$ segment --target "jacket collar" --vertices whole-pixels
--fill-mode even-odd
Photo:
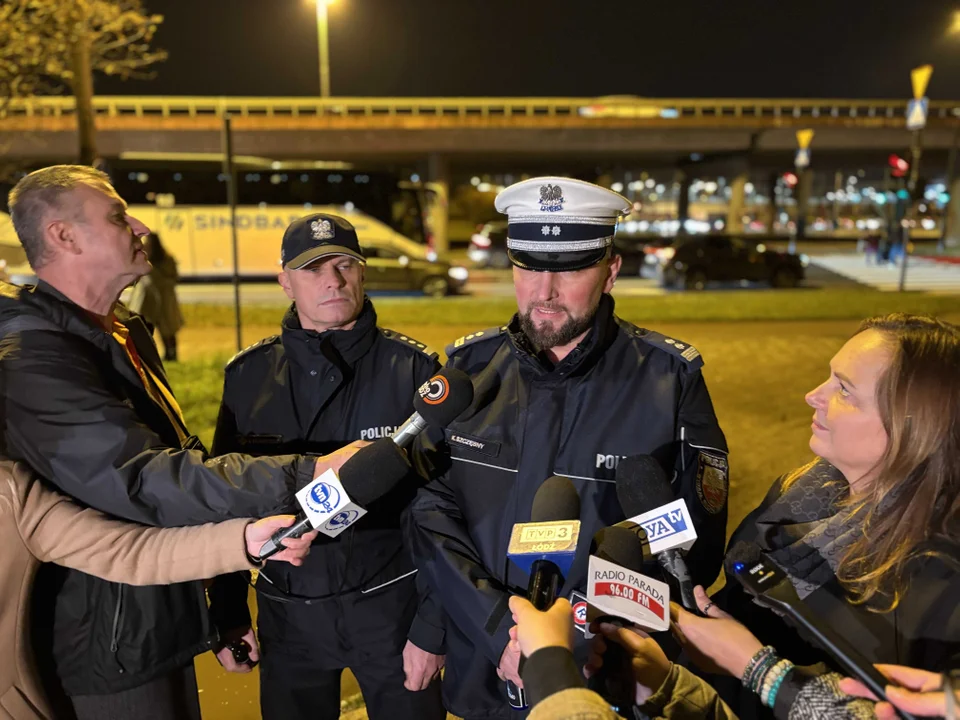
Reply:
[[[361,311],[353,328],[346,330],[331,330],[320,332],[303,328],[300,322],[295,303],[289,307],[282,321],[281,339],[285,352],[300,364],[305,366],[315,364],[319,354],[338,365],[352,366],[371,349],[377,335],[377,316],[372,302],[365,296]]]
[[[601,297],[591,328],[581,342],[559,363],[554,366],[544,352],[536,353],[528,339],[520,329],[519,313],[515,314],[508,326],[507,330],[514,353],[521,362],[521,366],[530,369],[539,379],[562,379],[568,377],[582,375],[592,367],[615,339],[618,328],[614,312],[615,303],[612,297],[605,293]]]

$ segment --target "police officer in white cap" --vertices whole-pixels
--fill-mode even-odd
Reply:
[[[727,510],[727,447],[701,373],[702,361],[696,349],[686,343],[633,325],[615,316],[611,292],[622,263],[612,246],[617,221],[631,206],[625,198],[599,186],[567,178],[549,177],[526,180],[503,190],[496,199],[497,210],[508,215],[508,253],[512,260],[518,312],[507,324],[469,334],[447,347],[448,364],[469,373],[475,385],[475,404],[447,429],[424,438],[413,455],[423,473],[433,478],[413,502],[406,526],[420,572],[447,614],[444,698],[447,710],[463,718],[519,717],[509,704],[503,679],[522,685],[518,647],[509,642],[508,596],[525,593],[528,576],[505,559],[513,524],[530,520],[533,498],[540,484],[554,474],[571,478],[581,498],[580,548],[561,593],[577,603],[585,589],[590,540],[596,531],[625,519],[616,495],[615,472],[620,458],[644,454],[654,456],[672,480],[673,493],[686,501],[699,537],[686,558],[694,582],[709,587],[721,569]],[[542,657],[524,666],[524,676],[563,678],[570,668],[549,666]],[[585,661],[584,648],[579,648],[578,663]]]

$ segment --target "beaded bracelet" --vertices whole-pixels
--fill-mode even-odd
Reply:
[[[781,660],[776,654],[770,654],[761,661],[752,673],[748,687],[754,692],[759,695],[762,689],[762,685],[764,680],[773,667]]]
[[[755,653],[748,663],[742,675],[741,680],[742,684],[746,687],[751,687],[751,683],[757,667],[765,660],[774,655],[775,651],[772,646],[765,646]]]
[[[787,675],[792,671],[794,667],[793,663],[787,660],[782,660],[770,673],[772,680],[766,683],[764,693],[760,698],[763,704],[772,709],[778,692]]]
[[[764,676],[757,691],[762,703],[766,706],[766,700],[773,683],[781,670],[785,661],[778,661]]]

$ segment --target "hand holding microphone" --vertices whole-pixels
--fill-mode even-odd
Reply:
[[[514,524],[507,555],[513,563],[529,574],[527,597],[536,610],[546,610],[552,606],[575,557],[580,525],[580,500],[572,481],[566,477],[552,476],[541,484],[534,497],[530,522]],[[527,708],[527,704],[520,680],[521,658],[519,648],[510,642],[505,649],[498,668],[499,677],[507,680],[507,694],[510,705],[517,709]]]
[[[313,528],[328,537],[335,537],[366,514],[368,505],[386,494],[412,470],[402,448],[407,447],[427,426],[446,427],[467,409],[473,400],[473,385],[468,375],[454,368],[445,368],[419,388],[413,400],[415,411],[391,437],[360,446],[361,441],[357,441],[328,456],[327,460],[351,448],[361,447],[319,476],[296,494],[302,509],[295,524],[274,534],[261,548],[258,559],[263,560],[280,551],[284,539],[299,536]]]

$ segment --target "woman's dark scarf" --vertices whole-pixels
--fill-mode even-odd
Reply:
[[[841,472],[821,458],[782,492],[782,478],[774,490],[754,516],[757,545],[789,576],[800,598],[804,599],[820,587],[834,579],[841,560],[849,548],[863,533],[863,513],[852,513],[841,504],[849,496],[849,485]]]

